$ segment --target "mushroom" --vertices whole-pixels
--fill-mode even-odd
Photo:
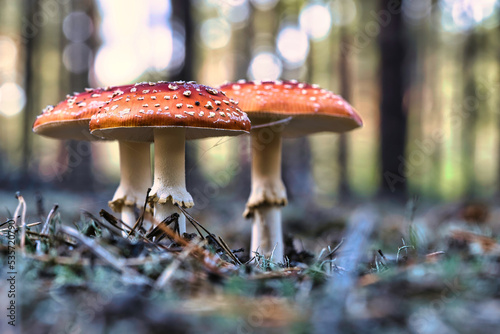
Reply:
[[[89,123],[92,116],[109,101],[118,101],[123,99],[123,90],[130,89],[131,85],[105,88],[88,89],[84,92],[66,96],[66,100],[61,102],[56,106],[47,106],[37,118],[33,126],[33,130],[36,134],[59,139],[98,141],[103,139],[91,134],[89,130]],[[122,221],[129,226],[134,226],[136,219],[134,207],[137,206],[141,208],[144,202],[147,191],[152,182],[151,175],[150,144],[132,142],[125,140],[119,141],[120,163],[120,183],[109,206],[114,211],[120,213]]]
[[[226,83],[219,88],[226,91],[227,95],[239,100],[239,105],[248,115],[252,122],[251,139],[252,152],[251,193],[246,205],[244,217],[248,218],[253,217],[251,249],[253,253],[259,253],[281,262],[284,256],[284,249],[280,207],[287,204],[286,190],[281,177],[281,143],[282,137],[297,137],[319,132],[344,132],[362,126],[362,120],[353,108],[341,97],[316,85],[312,85],[295,81],[279,81],[247,82],[242,80],[235,83]]]
[[[193,207],[194,202],[185,185],[185,140],[221,136],[232,136],[250,132],[250,122],[246,114],[239,109],[234,101],[226,97],[224,92],[193,82],[161,82],[155,83],[140,83],[124,90],[123,99],[110,101],[106,107],[92,117],[90,124],[91,133],[109,139],[128,140],[140,142],[154,142],[154,181],[149,200],[154,203],[154,218],[158,224],[173,213],[180,213],[175,204],[187,208]],[[185,216],[179,215],[179,230],[181,234],[185,232]]]

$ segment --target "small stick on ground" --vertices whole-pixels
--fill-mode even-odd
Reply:
[[[186,217],[190,223],[194,226],[196,225],[198,226],[210,236],[212,237],[212,238],[218,246],[226,252],[229,257],[234,258],[235,258],[234,254],[231,253],[229,248],[227,246],[226,248],[217,240],[216,236],[209,231],[202,225],[198,222],[183,208],[176,203],[175,205],[177,206]],[[201,234],[197,228],[198,233],[201,235]]]
[[[19,202],[19,203],[15,211],[14,217],[15,223],[16,226],[20,226],[20,244],[21,252],[24,252],[25,245],[26,229],[25,217],[26,215],[26,203],[23,197],[19,192],[15,194],[17,198]],[[20,224],[19,221],[19,217],[20,219]]]
[[[152,241],[154,237],[155,238],[154,242],[158,242],[162,240],[165,236],[169,237],[168,236],[159,226],[159,225],[163,225],[167,227],[173,223],[179,222],[178,221],[179,214],[177,213],[173,213],[173,214],[166,218],[159,224],[153,228],[150,232],[146,234],[146,238]]]
[[[26,227],[32,227],[37,226],[41,224],[40,222],[36,222],[36,223],[27,224]],[[0,230],[0,234],[2,232],[8,231],[8,228],[5,228]],[[4,223],[5,224],[14,220],[9,220],[8,222]],[[3,226],[3,224],[1,225],[0,226]],[[27,232],[29,232],[28,230]]]
[[[128,226],[123,222],[112,215],[102,208],[99,213],[102,218],[104,218],[105,222],[101,222],[102,221],[96,220],[95,219],[96,222],[112,232],[113,233],[118,236],[122,236],[122,232],[127,232],[121,225],[123,224],[131,230],[132,228]],[[109,222],[109,225],[105,224],[106,221],[108,224]]]
[[[41,231],[39,232],[42,234],[48,234],[49,230],[49,226],[55,214],[58,209],[58,204],[55,204],[51,210],[50,211],[43,226]]]
[[[137,228],[143,225],[145,215],[148,201],[149,196],[151,189],[152,188],[148,188],[145,199],[142,212],[138,219],[134,225],[130,230],[130,231],[127,236],[128,237],[129,237],[135,232],[136,228]]]

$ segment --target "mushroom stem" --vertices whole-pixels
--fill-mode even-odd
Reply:
[[[244,216],[249,217],[254,216],[251,250],[270,257],[274,249],[273,260],[280,262],[283,260],[283,255],[284,249],[281,224],[281,216],[280,207],[287,204],[286,190],[281,177],[281,132],[270,127],[256,129],[251,131],[252,149],[252,188]]]
[[[134,226],[136,219],[134,210],[134,206],[142,208],[148,189],[151,185],[152,178],[151,173],[150,143],[140,143],[124,141],[119,141],[120,170],[120,183],[111,202],[109,204],[113,211],[120,212],[122,221],[129,226]]]
[[[193,200],[186,188],[185,183],[185,128],[170,127],[172,128],[160,128],[154,130],[155,163],[153,188],[150,193],[151,198],[154,203],[154,216],[157,222],[161,222],[173,213],[179,213],[179,227],[181,236],[186,230],[185,217],[173,203],[177,203],[185,208],[194,206]]]
[[[122,207],[121,214],[121,219],[124,224],[125,224],[124,229],[125,227],[126,231],[122,231],[122,235],[125,237],[129,236],[128,235],[128,227],[133,228],[137,220],[135,213],[135,210],[133,206],[126,205]]]
[[[280,262],[282,261],[284,256],[283,237],[281,219],[281,211],[280,207],[274,206],[264,206],[255,209],[252,230],[251,248],[254,252],[258,252],[260,254],[264,254],[269,257],[272,255],[272,260]]]

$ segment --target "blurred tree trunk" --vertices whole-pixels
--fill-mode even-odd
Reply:
[[[283,180],[287,190],[288,199],[291,201],[304,201],[306,204],[312,197],[312,179],[310,161],[311,163],[311,152],[309,143],[306,137],[301,138],[287,138],[283,140],[283,147],[282,170]]]
[[[340,134],[339,137],[337,158],[339,169],[339,199],[344,200],[349,198],[351,194],[349,185],[348,174],[348,139],[346,134]],[[351,102],[351,91],[352,87],[351,78],[351,64],[349,58],[349,54],[346,52],[339,52],[339,65],[340,87],[340,95],[347,101]],[[350,44],[350,38],[346,27],[342,26],[340,29],[340,50],[345,50]]]
[[[194,31],[191,8],[192,0],[171,0],[172,6],[172,17],[177,19],[183,26],[185,33],[185,53],[184,64],[178,73],[170,78],[168,79],[174,81],[180,80],[187,81],[196,80],[194,68],[195,60]],[[187,141],[186,146],[186,185],[187,189],[192,189],[200,185],[205,180],[199,168],[198,153],[198,145],[197,141]]]
[[[79,141],[69,140],[66,145],[68,153],[68,167],[66,172],[63,176],[63,187],[77,191],[92,191],[94,187],[94,179],[92,171],[92,152],[91,143],[87,141]],[[72,0],[70,8],[70,12],[80,11],[84,12],[91,18],[94,25],[94,29],[89,39],[85,42],[92,52],[91,58],[95,54],[96,46],[96,34],[97,34],[95,17],[96,18],[95,8],[93,0]],[[89,86],[89,68],[81,71],[70,70],[69,83],[69,94],[76,92],[82,92],[85,88]],[[78,21],[73,22],[69,22],[74,26],[70,29],[78,30],[86,28],[77,26]],[[66,47],[70,46],[73,41],[68,41]],[[61,17],[64,21],[65,14]]]
[[[466,197],[470,197],[474,195],[476,181],[474,164],[475,164],[476,127],[478,115],[478,107],[476,96],[475,63],[477,59],[478,47],[478,37],[475,31],[471,30],[468,35],[464,44],[463,55],[463,95],[462,99],[464,103],[459,105],[465,109],[460,111],[464,114],[464,118],[462,133],[462,159],[464,186],[464,193]],[[474,103],[468,103],[471,98]]]
[[[249,4],[250,13],[246,25],[234,32],[233,42],[235,59],[234,62],[234,74],[232,81],[247,78],[247,73],[252,55],[252,46],[254,42],[254,9],[252,4]],[[251,157],[249,136],[240,136],[236,139],[238,147],[237,150],[238,169],[237,167],[236,172],[227,188],[229,192],[239,199],[246,200],[250,192],[251,178]]]
[[[497,140],[497,148],[498,152],[497,165],[497,198],[500,197],[500,135]],[[497,45],[497,60],[498,58],[497,64],[500,64],[500,45]],[[500,5],[498,8],[497,14],[499,21],[500,19]],[[500,132],[500,119],[498,119],[498,128],[497,132]],[[497,31],[497,35],[500,35],[500,24]],[[498,75],[500,78],[500,68],[496,70],[499,72]],[[500,102],[499,100],[498,110],[500,110]],[[499,96],[500,94],[500,88],[499,90]]]
[[[32,178],[29,170],[32,152],[32,123],[37,113],[35,110],[36,102],[38,95],[36,91],[34,76],[33,76],[36,72],[34,64],[35,57],[35,53],[39,44],[37,38],[37,34],[33,31],[34,36],[26,36],[24,50],[24,85],[27,98],[23,118],[22,154],[21,175],[21,187],[31,184]],[[23,5],[23,16],[27,18],[32,18],[39,9],[39,1],[31,0],[24,0]]]
[[[247,75],[248,68],[251,60],[252,52],[252,46],[254,42],[254,30],[252,22],[254,21],[254,9],[251,3],[249,6],[249,14],[248,19],[244,27],[237,29],[234,33],[233,41],[234,45],[234,53],[236,58],[234,62],[234,75],[233,80],[246,79]]]
[[[312,156],[309,141],[307,137],[301,137],[299,138],[285,138],[282,142],[282,169],[283,181],[286,187],[288,199],[297,203],[307,203],[312,199],[313,187],[313,178],[311,170],[311,160]],[[315,67],[314,66],[314,42],[311,42],[308,56],[306,60],[308,65],[306,81],[312,83],[314,80]],[[297,15],[300,8],[297,2],[290,2],[289,6],[284,6],[283,10],[290,15]],[[290,73],[284,70],[283,78],[290,77]],[[277,12],[275,17],[279,17],[281,12]],[[275,10],[278,10],[278,5]]]
[[[180,80],[187,81],[194,80],[194,43],[193,37],[194,29],[192,18],[191,6],[192,0],[171,0],[172,6],[172,17],[180,21],[185,31],[185,54],[184,65],[177,74],[169,80]]]
[[[440,21],[441,12],[438,7],[439,0],[433,0],[432,12],[430,13],[431,17],[426,27],[427,35],[427,46],[425,56],[425,60],[429,65],[426,83],[430,85],[431,105],[433,111],[441,111],[439,112],[432,112],[434,129],[444,129],[443,124],[443,115],[441,103],[441,95],[439,92],[441,89],[441,83],[438,77],[441,66],[441,56],[442,52],[439,34],[437,32],[437,28],[431,23]],[[426,193],[431,197],[439,198],[442,184],[441,179],[442,157],[443,151],[441,142],[438,139],[435,144],[435,148],[431,158],[432,159],[431,166],[432,171],[426,187]]]
[[[386,14],[379,18],[388,22],[380,25],[381,32],[379,38],[379,45],[381,53],[381,116],[380,132],[381,140],[381,159],[382,185],[380,190],[382,195],[401,198],[405,199],[407,186],[405,160],[405,148],[407,133],[407,110],[403,102],[406,84],[404,67],[406,54],[405,35],[405,27],[401,12],[401,6],[402,0],[380,0],[380,13]],[[389,8],[393,9],[391,14]]]

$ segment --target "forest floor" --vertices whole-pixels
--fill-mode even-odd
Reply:
[[[193,222],[200,231],[180,238],[163,225],[150,234],[136,230],[128,239],[123,237],[113,216],[102,211],[100,215],[83,213],[79,222],[65,221],[60,214],[61,207],[39,218],[39,223],[28,223],[23,236],[24,200],[20,197],[11,215],[20,217],[15,221],[0,222],[0,257],[3,263],[2,282],[14,276],[15,299],[9,296],[12,284],[0,284],[0,308],[6,311],[14,299],[16,327],[8,326],[8,313],[0,312],[0,333],[7,333],[216,333],[471,333],[500,333],[500,210],[484,203],[458,203],[420,208],[416,200],[396,209],[397,204],[377,203],[351,207],[335,215],[322,215],[322,227],[316,226],[315,217],[307,221],[290,223],[297,235],[286,237],[287,264],[278,264],[257,254],[252,262],[238,238],[224,235],[225,240],[209,231],[203,221]],[[9,235],[15,235],[16,251],[9,255]]]

